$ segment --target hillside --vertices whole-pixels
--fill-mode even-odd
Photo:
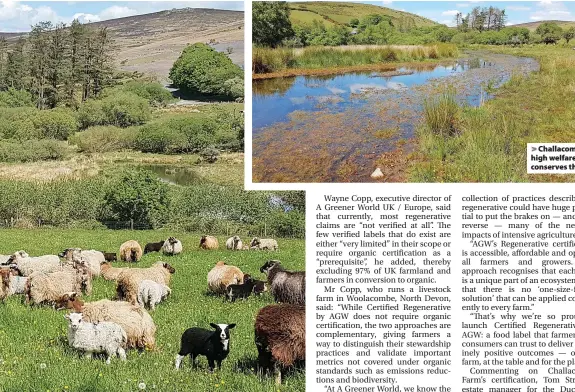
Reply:
[[[513,25],[510,27],[520,27],[529,29],[531,31],[535,31],[539,25],[546,22],[550,22],[558,24],[561,28],[566,29],[566,28],[575,27],[575,21],[567,21],[551,20],[547,20],[545,21],[541,21],[525,23]]]
[[[96,27],[107,27],[115,41],[117,54],[116,59],[119,68],[129,71],[137,71],[157,76],[162,82],[167,79],[171,67],[186,45],[197,42],[211,43],[217,50],[224,51],[231,47],[230,58],[237,64],[243,66],[244,60],[244,12],[234,11],[194,8],[183,8],[110,20],[89,24]],[[20,33],[0,33],[0,35],[6,35],[9,41],[14,41]]]
[[[428,26],[438,24],[429,19],[413,14],[374,5],[358,3],[344,2],[290,2],[289,5],[292,13],[290,18],[294,24],[310,23],[314,20],[323,21],[329,24],[345,24],[354,18],[360,19],[367,15],[374,14],[387,15],[391,17],[394,25],[398,26],[403,23],[408,19],[412,19],[416,27]]]

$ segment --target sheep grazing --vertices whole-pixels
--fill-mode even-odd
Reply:
[[[150,280],[157,283],[169,286],[171,274],[175,273],[175,269],[167,263],[159,261],[149,268],[131,268],[121,272],[117,279],[117,293],[118,299],[127,301],[136,305],[138,296],[140,283],[145,280]]]
[[[273,296],[275,301],[278,302],[299,305],[305,305],[305,271],[296,271],[294,272],[285,270],[281,265],[280,261],[276,260],[272,260],[265,263],[260,269],[261,272],[266,274],[270,291]]]
[[[142,306],[147,307],[152,310],[155,310],[155,306],[168,297],[171,293],[171,289],[167,286],[163,284],[160,284],[150,280],[143,280],[139,286],[138,299],[138,303]]]
[[[182,242],[174,237],[169,237],[164,243],[162,249],[164,255],[168,255],[171,256],[180,254],[183,250]]]
[[[36,257],[30,257],[25,251],[19,251],[9,257],[8,264],[14,264],[14,269],[18,271],[19,275],[24,276],[29,276],[35,272],[39,272],[48,273],[63,270],[63,264],[57,255],[48,255]]]
[[[194,327],[186,330],[181,337],[181,342],[180,351],[176,357],[175,368],[179,369],[183,358],[187,355],[191,356],[192,365],[194,368],[196,364],[195,360],[198,355],[202,355],[206,356],[209,366],[209,371],[213,372],[216,362],[219,369],[221,369],[221,362],[228,356],[230,348],[230,335],[229,330],[234,328],[236,324],[218,324],[210,323],[210,325],[215,331]]]
[[[3,301],[10,295],[10,280],[11,274],[10,270],[6,269],[1,269],[0,272],[0,300]]]
[[[120,248],[120,260],[128,262],[138,262],[141,258],[143,253],[140,245],[135,240],[131,240],[123,243]]]
[[[252,293],[258,295],[265,291],[265,282],[261,281],[255,280],[248,274],[244,274],[242,284],[233,284],[228,286],[226,290],[226,296],[232,303],[238,298],[248,298]],[[260,286],[263,284],[264,288],[256,286]]]
[[[151,243],[147,243],[145,246],[144,250],[144,254],[147,254],[153,252],[158,252],[163,249],[162,248],[164,244],[165,241],[158,241],[160,242]]]
[[[240,238],[238,235],[231,237],[226,241],[226,248],[229,250],[242,250],[243,248],[243,243]]]
[[[117,280],[118,276],[124,271],[130,269],[128,268],[123,268],[113,267],[107,262],[102,264],[101,265],[101,276],[106,280]]]
[[[105,262],[105,257],[103,253],[99,251],[93,250],[83,250],[79,248],[69,248],[61,252],[58,256],[65,259],[69,263],[75,263],[84,262],[89,268],[90,273],[95,277],[100,276],[100,269],[101,263]]]
[[[31,275],[25,290],[27,304],[31,302],[38,305],[46,303],[51,304],[55,304],[64,294],[72,292],[82,292],[87,295],[91,295],[92,288],[91,277],[86,268],[78,270],[70,268],[62,271],[49,273],[36,272]]]
[[[207,236],[205,235],[201,237],[200,244],[200,248],[207,250],[214,250],[219,248],[219,244],[217,238],[213,236]]]
[[[282,369],[291,366],[300,361],[305,361],[305,343],[306,339],[305,328],[305,306],[294,305],[290,304],[280,304],[278,305],[269,305],[261,309],[256,316],[255,325],[255,343],[258,350],[258,361],[260,368],[265,371],[273,369],[276,375],[276,383],[281,385],[281,375]]]
[[[120,301],[100,300],[100,301],[85,303],[82,308],[82,312],[85,320],[89,322],[96,323],[106,321],[114,322],[122,327],[125,331],[127,335],[127,348],[154,349],[155,345],[155,337],[156,327],[153,320],[147,311],[143,308],[137,305],[133,305],[124,301]]]
[[[254,237],[251,242],[250,245],[250,249],[265,250],[274,250],[274,251],[278,249],[278,244],[276,240],[274,239],[259,239],[258,237]]]
[[[106,353],[106,364],[110,364],[111,357],[117,355],[125,362],[126,356],[125,349],[127,341],[127,336],[122,327],[115,323],[111,322],[105,322],[91,323],[84,320],[82,313],[72,313],[64,316],[68,321],[68,341],[70,346],[85,353],[86,357],[91,358],[93,353]]]
[[[219,261],[209,272],[207,276],[208,288],[211,291],[217,294],[225,294],[228,286],[234,284],[239,284],[243,283],[244,275],[240,269],[234,266],[226,265],[224,261]]]
[[[108,252],[100,251],[104,256],[105,262],[112,262],[117,261],[117,254],[113,252]]]

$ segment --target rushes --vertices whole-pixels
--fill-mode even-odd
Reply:
[[[450,44],[433,44],[422,46],[368,46],[308,47],[300,49],[278,48],[269,48],[253,47],[253,59],[252,72],[256,74],[276,72],[292,68],[301,68],[310,69],[344,67],[397,62],[421,61],[453,57],[458,54],[457,46]]]
[[[456,126],[459,108],[455,96],[455,91],[452,89],[448,89],[447,91],[441,94],[436,98],[426,99],[424,102],[424,112],[425,122],[428,128],[433,134],[443,136],[452,136],[458,131]]]

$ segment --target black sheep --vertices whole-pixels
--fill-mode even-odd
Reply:
[[[187,355],[191,356],[192,367],[195,367],[195,360],[198,355],[203,355],[207,357],[209,366],[209,371],[213,372],[216,363],[221,370],[221,362],[226,358],[229,353],[230,345],[229,346],[230,335],[229,330],[235,327],[236,324],[218,324],[210,323],[210,326],[216,330],[214,331],[196,327],[187,329],[183,334],[181,338],[181,346],[175,362],[176,369],[179,369],[183,358]]]
[[[144,253],[145,254],[153,252],[159,252],[162,248],[164,244],[165,241],[159,241],[161,242],[151,243],[147,243],[145,246],[143,254]]]
[[[103,254],[106,262],[110,262],[117,261],[117,255],[116,253],[108,252],[102,252],[104,251],[100,252]]]
[[[227,286],[226,291],[226,295],[229,300],[233,302],[238,298],[245,298],[249,297],[252,293],[256,284],[252,277],[248,274],[244,274],[243,280],[243,284],[232,284]]]

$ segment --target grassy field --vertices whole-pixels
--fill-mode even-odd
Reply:
[[[533,32],[536,30],[539,25],[546,22],[550,22],[555,23],[561,27],[564,30],[575,26],[575,22],[570,21],[548,20],[544,20],[542,21],[532,22],[513,25],[509,26],[512,27],[523,27],[528,29]]]
[[[163,391],[305,391],[305,374],[303,370],[294,371],[286,377],[281,387],[276,387],[272,376],[262,379],[254,373],[257,352],[253,339],[253,324],[257,310],[274,301],[267,293],[262,297],[228,303],[219,298],[206,294],[206,275],[218,260],[224,260],[261,279],[259,268],[268,259],[279,259],[289,269],[305,270],[304,240],[279,240],[280,251],[272,253],[259,252],[203,251],[198,249],[200,235],[195,235],[156,231],[136,231],[24,230],[1,230],[0,255],[24,249],[33,255],[55,254],[68,247],[78,247],[111,251],[117,250],[122,242],[129,239],[136,239],[142,244],[163,239],[175,234],[184,244],[184,254],[166,259],[157,253],[145,255],[137,267],[146,267],[158,260],[168,261],[176,270],[171,284],[172,296],[151,314],[157,326],[156,341],[158,350],[141,353],[130,349],[126,363],[115,360],[108,366],[100,359],[86,360],[67,346],[65,312],[45,307],[28,307],[22,304],[20,297],[10,297],[5,304],[0,304],[0,392],[31,391],[134,391],[144,389]],[[231,331],[230,355],[223,363],[223,370],[208,374],[206,357],[200,357],[198,369],[192,371],[189,360],[184,361],[181,371],[174,370],[174,362],[182,332],[189,327],[197,326],[209,328],[209,322],[222,323],[236,323],[237,327]],[[83,299],[89,301],[112,297],[115,292],[114,284],[99,278],[94,281],[93,295]],[[219,236],[220,246],[227,239]]]
[[[430,113],[419,129],[419,155],[414,156],[409,181],[436,182],[550,182],[573,181],[573,175],[526,175],[526,142],[572,142],[575,137],[575,102],[573,98],[575,91],[575,52],[569,48],[541,45],[521,48],[497,47],[488,47],[489,51],[535,58],[540,62],[541,70],[524,78],[515,75],[501,88],[494,92],[495,98],[476,108],[453,107],[448,99],[436,102],[427,109],[440,112],[439,117],[449,116],[450,131],[435,123],[438,116]]]
[[[313,14],[319,16],[322,20],[324,16],[333,21],[340,24],[345,24],[355,18],[359,19],[371,14],[377,14],[390,16],[394,25],[399,25],[402,18],[407,18],[412,19],[416,27],[431,26],[437,23],[429,19],[413,14],[375,5],[355,3],[351,2],[295,2],[288,3],[293,13],[295,10],[299,11],[296,15],[291,17],[293,23],[297,24],[301,21],[310,23],[316,17],[309,15],[305,19],[302,14]]]

